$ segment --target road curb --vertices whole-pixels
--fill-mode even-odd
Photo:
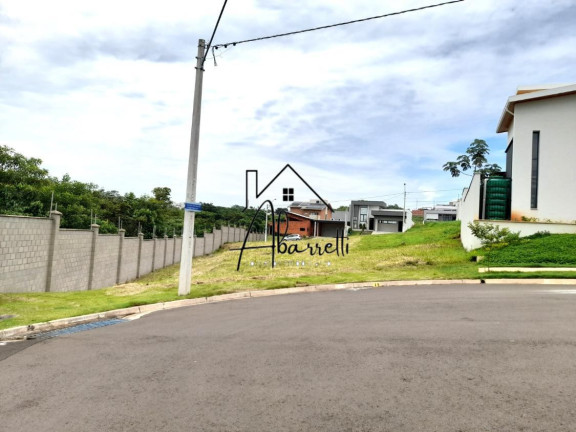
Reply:
[[[305,286],[264,290],[252,290],[214,296],[178,300],[132,307],[55,320],[0,330],[0,341],[25,339],[35,334],[97,321],[145,314],[158,311],[232,300],[238,300],[271,296],[280,295],[354,289],[366,289],[396,286],[450,285],[488,284],[534,284],[557,285],[576,285],[576,279],[488,279],[484,280],[476,279],[466,280],[432,280],[398,281],[364,282]]]
[[[500,272],[518,272],[522,273],[539,272],[576,272],[576,268],[572,267],[482,267],[478,269],[479,273]]]

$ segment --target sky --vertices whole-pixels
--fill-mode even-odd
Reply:
[[[204,71],[196,201],[225,206],[245,203],[245,170],[258,170],[260,182],[267,183],[288,163],[334,208],[361,198],[403,205],[405,185],[407,209],[455,201],[470,181],[469,175],[453,179],[441,166],[462,154],[474,139],[484,139],[490,146],[489,162],[505,165],[506,136],[495,131],[507,98],[515,93],[518,86],[576,82],[576,2],[572,0],[466,0],[455,4],[306,33],[233,45],[208,53]],[[27,156],[40,158],[53,177],[69,174],[74,180],[93,183],[104,189],[149,196],[154,187],[170,187],[173,201],[185,202],[198,39],[209,40],[224,1],[156,1],[0,0],[0,142]],[[432,0],[228,0],[213,43],[222,44],[376,16],[439,3]]]

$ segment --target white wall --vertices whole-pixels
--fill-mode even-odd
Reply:
[[[480,192],[481,178],[480,174],[474,174],[470,185],[467,191],[463,196],[458,207],[458,216],[461,222],[461,241],[465,249],[469,250],[481,247],[481,243],[480,240],[473,236],[471,231],[468,227],[468,223],[472,222],[479,219]]]
[[[513,149],[512,180],[512,220],[522,220],[522,216],[545,221],[573,223],[576,219],[576,95],[560,97],[516,104],[514,122],[511,126],[511,134],[514,138]],[[532,140],[533,131],[540,131],[539,183],[538,188],[538,209],[530,209]]]

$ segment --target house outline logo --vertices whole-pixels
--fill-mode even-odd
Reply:
[[[276,230],[274,221],[275,217],[274,206],[272,200],[264,200],[258,207],[256,213],[253,217],[244,239],[242,247],[233,250],[240,250],[237,266],[237,271],[240,270],[244,250],[257,249],[271,249],[271,267],[274,268],[276,264],[275,257],[276,254],[286,254],[290,255],[295,254],[308,253],[312,256],[316,255],[335,254],[338,256],[346,256],[349,252],[348,245],[344,242],[349,238],[344,236],[344,229],[340,235],[337,230],[335,239],[335,243],[318,244],[312,245],[308,242],[305,248],[300,248],[295,244],[287,245],[284,241],[285,233],[281,235],[279,231],[280,219],[278,216]],[[246,244],[257,216],[265,205],[269,205],[272,213],[272,244],[263,246],[247,246]],[[258,198],[289,168],[323,204],[332,210],[331,205],[326,202],[290,164],[286,164],[270,182],[260,191],[258,188],[258,170],[246,170],[246,201],[244,211],[248,210],[249,204],[249,177],[250,173],[255,173],[255,197]],[[288,224],[286,224],[286,231],[288,228]]]
[[[258,185],[258,170],[246,170],[245,189],[246,187],[245,203],[244,212],[249,206],[249,199],[250,195],[249,186],[249,179],[250,173],[255,173],[255,198],[257,199],[288,169],[292,171],[304,184],[326,207],[332,210],[332,206],[319,195],[310,185],[290,164],[286,164],[266,186],[259,192]]]

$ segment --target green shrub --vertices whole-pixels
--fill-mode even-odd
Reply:
[[[534,234],[524,237],[527,239],[536,239],[546,237],[551,235],[552,234],[548,231],[539,231]]]
[[[507,228],[501,228],[497,225],[487,224],[482,224],[476,221],[477,222],[469,223],[468,226],[474,236],[481,240],[481,243],[485,246],[496,246],[501,247],[520,242],[520,237],[518,232],[512,232]]]

